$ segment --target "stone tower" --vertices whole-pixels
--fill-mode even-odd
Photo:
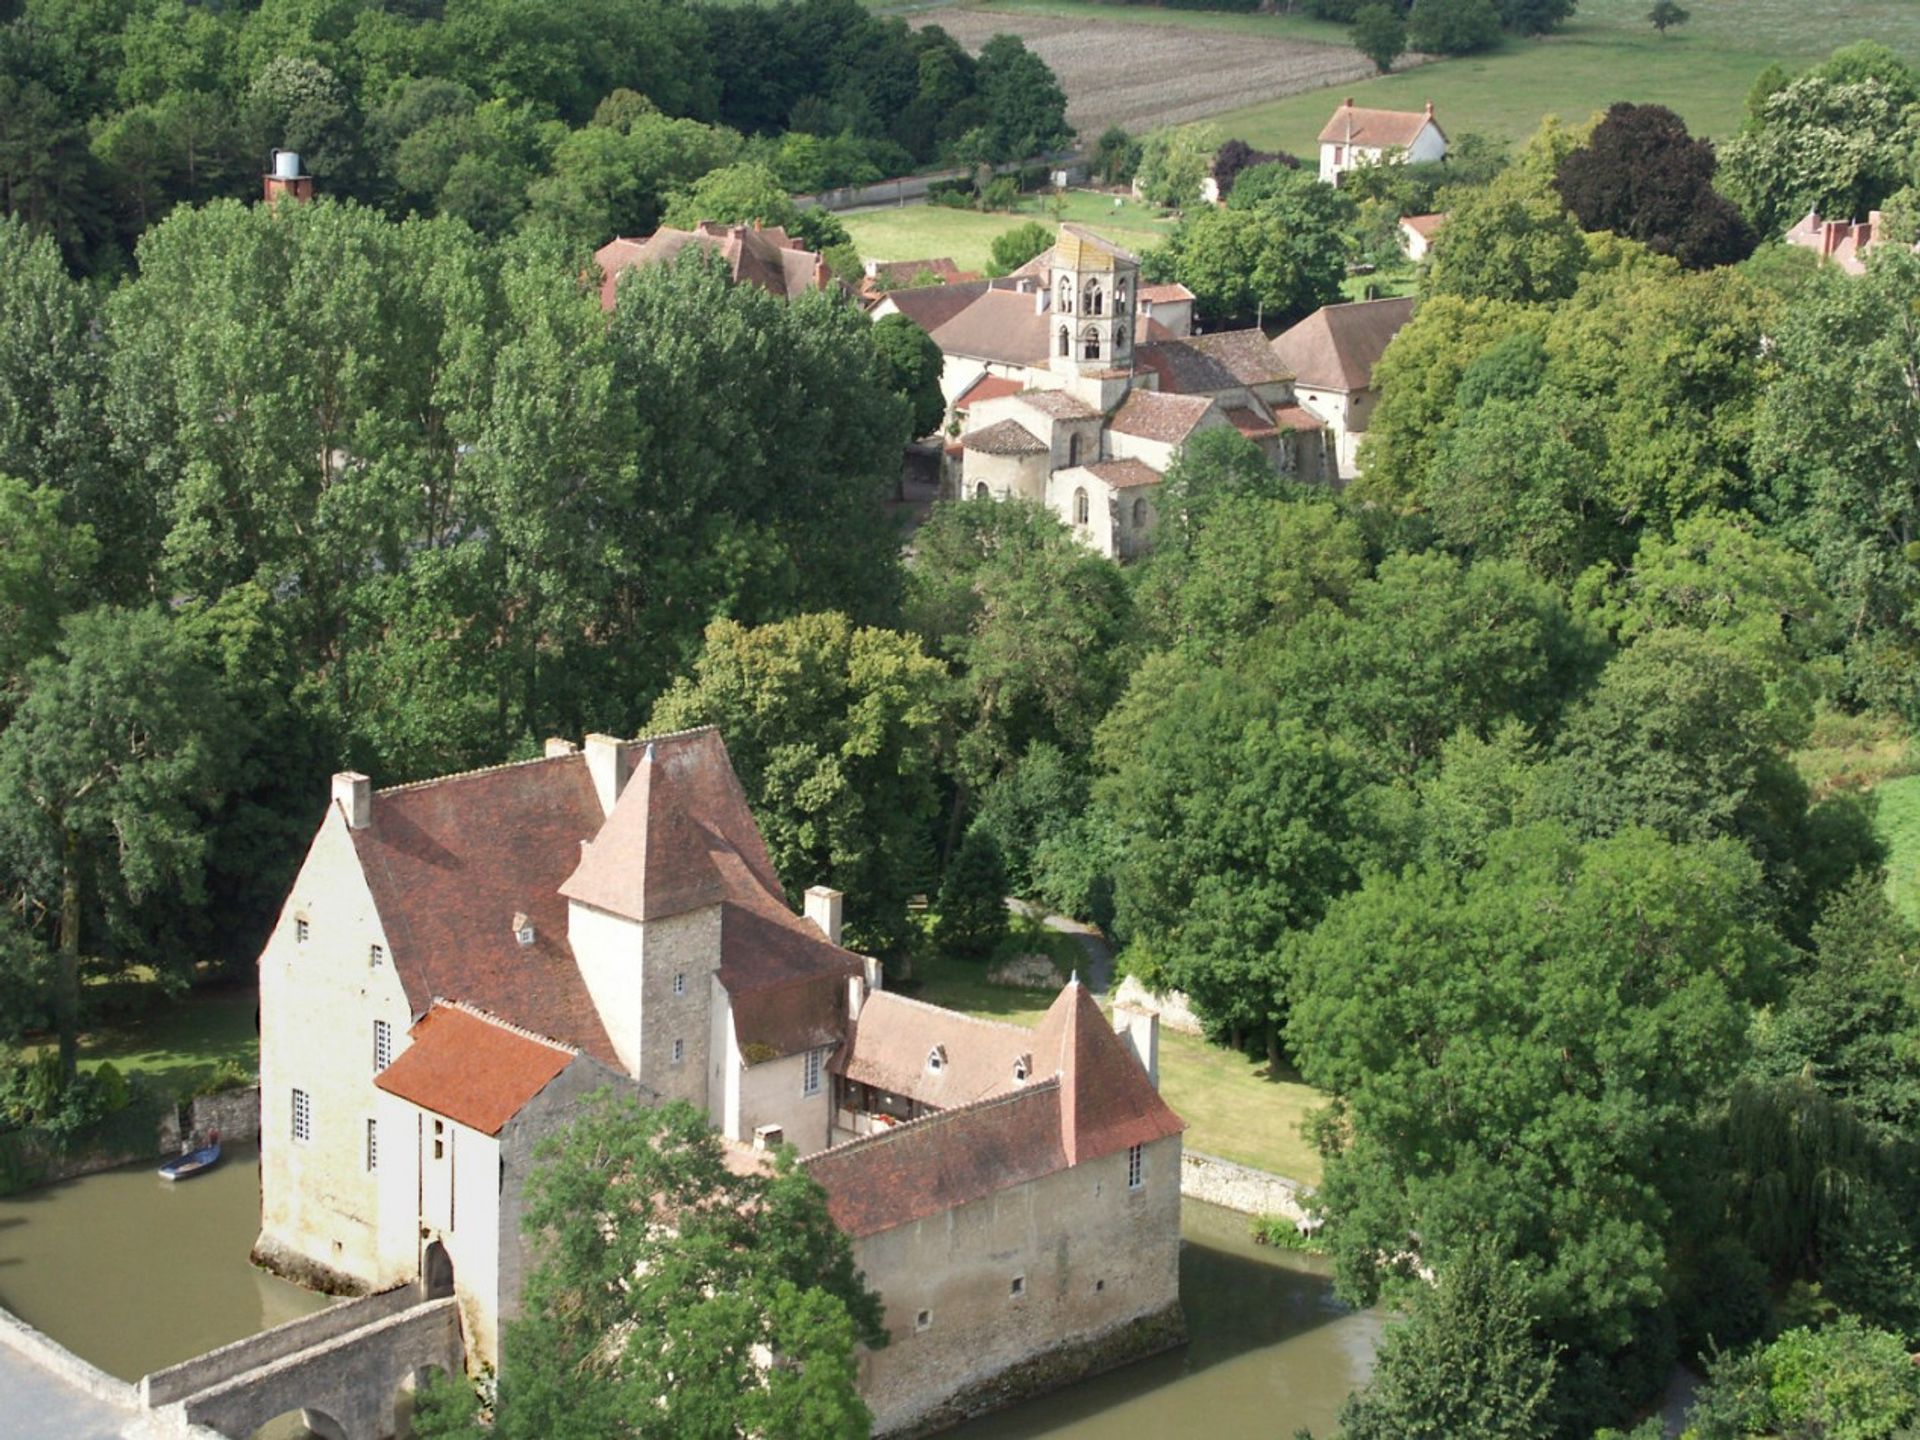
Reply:
[[[1138,259],[1078,225],[1063,225],[1053,251],[1049,274],[1050,368],[1057,373],[1071,375],[1132,370],[1139,272]]]

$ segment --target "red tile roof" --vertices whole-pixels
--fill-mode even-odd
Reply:
[[[1241,434],[1250,438],[1262,438],[1276,433],[1276,427],[1262,418],[1251,410],[1240,407],[1224,410],[1225,417]]]
[[[1076,982],[1065,987],[1033,1031],[976,1020],[880,993],[868,998],[842,1069],[850,1078],[885,1077],[897,1083],[866,1080],[891,1093],[913,1095],[933,1084],[951,1085],[951,1094],[985,1092],[966,1104],[819,1153],[803,1163],[826,1190],[834,1221],[857,1237],[930,1216],[1085,1161],[1179,1134],[1185,1123],[1166,1105],[1127,1046],[1114,1032],[1085,987]],[[928,1080],[925,1053],[936,1042],[947,1047],[940,1077]],[[1028,1083],[1015,1082],[1012,1062],[1024,1053],[1032,1058]]]
[[[1140,389],[1131,390],[1110,421],[1110,428],[1118,432],[1171,444],[1181,444],[1201,422],[1213,403],[1206,396],[1166,394]]]
[[[987,454],[1002,455],[1030,455],[1047,453],[1049,446],[1017,422],[1009,417],[979,429],[966,432],[961,439],[965,448]]]
[[[1371,384],[1371,371],[1399,329],[1411,318],[1415,302],[1410,296],[1326,306],[1276,337],[1271,346],[1280,363],[1292,371],[1300,386],[1350,391],[1366,390]]]
[[[1138,299],[1156,303],[1176,303],[1193,301],[1196,297],[1192,291],[1182,284],[1176,283],[1142,285],[1137,292]]]
[[[1048,359],[1047,315],[1038,308],[1043,295],[1011,289],[989,288],[945,321],[927,329],[944,354],[1009,364],[1041,365]]]
[[[641,265],[671,261],[689,246],[721,255],[735,283],[748,282],[788,299],[809,290],[826,288],[832,277],[821,256],[804,248],[779,227],[731,225],[703,220],[693,231],[663,227],[644,240],[619,237],[597,250],[594,258],[602,273],[601,298],[604,309],[614,308],[619,277],[627,270]]]
[[[468,1008],[439,1002],[412,1027],[410,1046],[374,1079],[378,1088],[482,1133],[494,1135],[574,1060],[577,1052],[537,1037]]]
[[[1274,413],[1277,426],[1282,429],[1303,432],[1319,431],[1325,428],[1323,422],[1311,412],[1300,406],[1277,407]]]
[[[1319,143],[1349,144],[1372,148],[1409,147],[1426,124],[1433,120],[1431,104],[1422,112],[1407,112],[1354,106],[1350,99],[1337,109],[1319,134]]]
[[[1163,481],[1164,475],[1145,463],[1135,459],[1100,461],[1084,467],[1115,490],[1157,485]]]
[[[1400,226],[1424,238],[1430,239],[1444,223],[1448,217],[1446,211],[1416,215],[1402,216],[1399,221]]]
[[[976,403],[1020,394],[1024,387],[1021,382],[1005,377],[985,373],[954,401],[955,409],[965,409]]]

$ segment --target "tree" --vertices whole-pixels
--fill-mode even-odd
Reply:
[[[1435,54],[1458,55],[1486,50],[1500,41],[1501,16],[1492,0],[1417,0],[1410,13],[1407,29],[1407,42],[1413,49]]]
[[[1396,6],[1384,4],[1368,4],[1356,13],[1351,26],[1353,46],[1374,63],[1380,74],[1390,73],[1394,62],[1407,49],[1408,33],[1405,17]]]
[[[1523,36],[1536,36],[1548,33],[1575,12],[1577,0],[1496,0],[1501,25],[1509,32]]]
[[[6,713],[11,691],[22,682],[27,663],[53,649],[62,617],[77,609],[88,590],[99,549],[88,526],[68,527],[61,522],[61,496],[46,488],[35,489],[0,473],[0,717]]]
[[[856,628],[843,615],[815,613],[749,630],[725,618],[710,624],[692,678],[682,677],[655,706],[648,728],[659,733],[712,723],[721,730],[775,865],[794,898],[810,884],[827,883],[847,893],[849,929],[856,942],[878,951],[896,951],[905,939],[907,900],[926,889],[932,866],[928,840],[938,813],[933,763],[945,720],[947,668],[924,653],[917,639],[883,630]]]
[[[99,945],[130,929],[129,909],[166,889],[192,900],[201,892],[206,816],[222,793],[222,766],[235,726],[210,675],[180,643],[162,611],[87,611],[68,620],[56,653],[33,661],[26,670],[26,695],[0,739],[0,856],[14,904],[45,922],[55,935],[58,963],[52,1000],[63,1071],[71,1077],[77,1052],[83,944]],[[142,956],[165,970],[177,970],[182,957]],[[84,942],[83,926],[104,918],[102,934]]]
[[[937,914],[932,937],[941,948],[969,958],[984,958],[1008,928],[1005,900],[1009,888],[1008,877],[998,843],[990,832],[977,825],[970,828],[948,866],[937,897]]]
[[[1156,550],[1163,548],[1191,552],[1210,524],[1217,507],[1238,499],[1279,499],[1293,487],[1259,448],[1235,429],[1221,427],[1197,433],[1172,460],[1156,500]]]
[[[1170,209],[1182,209],[1199,202],[1201,185],[1221,144],[1218,129],[1205,123],[1156,130],[1143,139],[1134,176],[1135,188],[1146,202]]]
[[[1288,168],[1297,168],[1297,159],[1289,155],[1271,154],[1256,150],[1240,139],[1228,139],[1219,149],[1214,156],[1210,171],[1220,200],[1227,201],[1234,191],[1240,176],[1246,171],[1268,165],[1282,164]]]
[[[1110,126],[1099,138],[1089,159],[1090,172],[1109,184],[1125,184],[1132,180],[1141,159],[1141,144],[1120,126]]]
[[[1690,12],[1673,0],[1656,0],[1646,17],[1663,38],[1669,28],[1685,25],[1690,18]]]
[[[1789,1440],[1803,1436],[1846,1436],[1853,1440],[1895,1440],[1906,1433],[1920,1411],[1920,1370],[1911,1364],[1900,1336],[1868,1328],[1853,1316],[1843,1316],[1830,1326],[1792,1329],[1764,1347],[1716,1357],[1709,1367],[1708,1379],[1688,1416],[1688,1435],[1699,1440]]]
[[[1334,906],[1297,948],[1288,1036],[1305,1078],[1335,1097],[1316,1134],[1328,1164],[1318,1198],[1329,1218],[1340,1292],[1356,1301],[1419,1290],[1418,1267],[1445,1274],[1483,1234],[1518,1262],[1525,1310],[1539,1318],[1539,1333],[1581,1357],[1611,1357],[1634,1343],[1646,1316],[1663,1303],[1664,1253],[1677,1199],[1695,1182],[1698,1124],[1730,1087],[1743,1057],[1751,1001],[1771,988],[1783,948],[1767,924],[1757,865],[1729,841],[1678,847],[1641,830],[1582,846],[1558,828],[1538,825],[1497,836],[1484,866],[1473,872],[1442,865],[1379,873]]]
[[[874,324],[873,340],[881,371],[881,384],[907,402],[911,410],[910,433],[916,438],[937,432],[946,414],[946,401],[940,386],[944,362],[942,352],[927,332],[904,315],[895,314],[883,317]]]
[[[1029,221],[994,238],[990,247],[993,274],[1004,275],[1010,273],[1052,246],[1055,236],[1048,227],[1036,221]]]
[[[880,1302],[854,1269],[850,1241],[833,1225],[819,1185],[782,1153],[771,1174],[735,1175],[705,1117],[681,1101],[653,1109],[603,1091],[539,1152],[541,1163],[529,1182],[523,1223],[536,1257],[525,1286],[522,1318],[507,1323],[494,1433],[504,1440],[584,1440],[616,1434],[667,1440],[728,1440],[758,1434],[803,1434],[852,1440],[866,1435],[871,1419],[857,1392],[854,1346],[885,1344]]]
[[[1910,107],[1905,87],[1871,76],[1849,80],[1829,78],[1815,71],[1804,75],[1763,99],[1755,124],[1728,142],[1721,154],[1721,177],[1727,191],[1760,234],[1775,235],[1810,211],[1842,219],[1866,216],[1905,182],[1920,122]]]
[[[1337,298],[1346,260],[1342,236],[1353,215],[1352,202],[1305,170],[1287,172],[1277,191],[1253,208],[1206,208],[1186,215],[1164,244],[1147,253],[1142,273],[1153,280],[1176,280],[1194,291],[1199,308],[1208,316],[1252,318],[1258,313],[1280,320],[1303,315]]]
[[[1475,296],[1534,304],[1564,299],[1573,293],[1587,260],[1587,244],[1581,230],[1549,187],[1537,184],[1524,168],[1516,164],[1488,186],[1461,199],[1450,211],[1447,223],[1436,235],[1422,282],[1427,294]]]
[[[1536,1337],[1525,1284],[1494,1242],[1485,1239],[1469,1242],[1432,1289],[1418,1296],[1410,1317],[1389,1328],[1383,1337],[1370,1383],[1348,1399],[1340,1414],[1340,1440],[1445,1440],[1470,1435],[1495,1440],[1533,1440],[1552,1428],[1557,1360],[1555,1349]]]
[[[1058,150],[1070,142],[1073,132],[1066,120],[1066,95],[1050,68],[1015,35],[1003,34],[992,37],[980,50],[975,73],[977,92],[985,110],[991,158],[1002,162],[1026,160]]]
[[[1641,241],[1657,254],[1670,254],[1691,270],[1736,263],[1751,253],[1757,239],[1732,204],[1712,188],[1716,164],[1711,142],[1690,137],[1681,118],[1662,106],[1615,103],[1584,145],[1562,160],[1554,185],[1584,229],[1605,229]]]

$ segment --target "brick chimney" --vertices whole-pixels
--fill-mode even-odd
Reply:
[[[332,800],[340,806],[351,829],[366,829],[370,823],[371,795],[370,779],[365,775],[355,772],[338,772],[332,778]]]
[[[1434,107],[1433,103],[1430,99],[1425,102],[1424,111],[1425,115],[1428,119],[1432,119],[1434,115]]]
[[[263,176],[263,201],[270,205],[288,197],[300,202],[310,201],[314,194],[314,179],[309,175],[302,174],[299,153],[286,149],[276,149],[272,153],[269,171]]]

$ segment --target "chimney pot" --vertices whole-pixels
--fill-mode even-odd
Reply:
[[[1434,114],[1434,107],[1433,103],[1430,99],[1425,102],[1424,114],[1430,119]]]
[[[839,945],[841,938],[844,893],[824,885],[814,885],[805,892],[805,915],[832,944]]]
[[[356,772],[338,772],[332,778],[332,800],[340,806],[351,829],[366,829],[370,823],[371,789],[369,777]]]

